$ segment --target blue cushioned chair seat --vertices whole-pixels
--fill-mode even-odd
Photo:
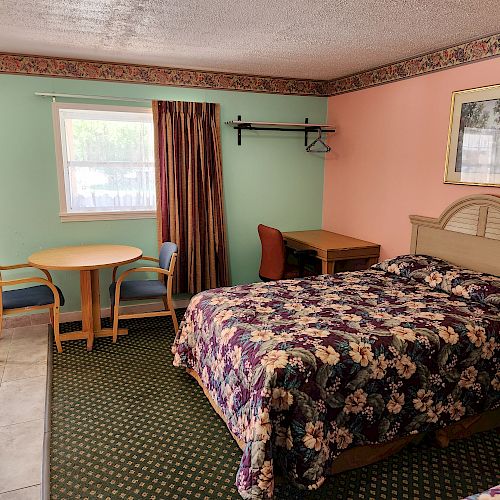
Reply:
[[[127,281],[123,281],[120,288],[120,298],[126,300],[142,299],[159,297],[167,293],[164,283],[158,280],[131,280]],[[114,303],[116,283],[112,283],[109,288],[111,303]]]
[[[28,287],[20,289],[2,291],[2,297],[3,309],[12,309],[46,305],[52,304],[54,301],[53,292],[47,285],[40,285],[38,286]],[[59,293],[60,301],[60,305],[64,306],[64,297],[60,289],[56,287]]]

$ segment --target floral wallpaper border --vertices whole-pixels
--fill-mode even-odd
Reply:
[[[332,80],[326,83],[324,91],[331,96],[397,81],[461,65],[478,61],[492,57],[500,56],[500,34],[493,35],[423,55],[352,75]]]
[[[183,87],[188,87],[295,95],[332,96],[413,77],[436,71],[493,57],[500,56],[500,33],[472,41],[356,74],[331,80],[292,79],[238,74],[131,64],[94,61],[54,57],[0,53],[0,73],[111,81]]]
[[[232,90],[284,94],[307,95],[323,95],[324,80],[307,80],[235,74],[176,68],[120,63],[93,61],[46,56],[0,53],[0,73],[19,74],[34,76],[41,76],[122,82],[182,87],[190,87],[221,90]]]

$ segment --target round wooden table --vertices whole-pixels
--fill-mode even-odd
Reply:
[[[82,318],[82,331],[60,334],[61,341],[66,340],[87,339],[87,350],[92,350],[94,337],[112,336],[112,328],[101,329],[101,316],[99,282],[99,270],[133,262],[141,258],[143,254],[141,249],[129,246],[103,244],[105,245],[93,245],[71,246],[49,249],[34,253],[28,258],[28,262],[33,266],[40,269],[76,271],[80,271],[80,283]],[[120,329],[118,333],[122,335],[128,333],[125,329]]]

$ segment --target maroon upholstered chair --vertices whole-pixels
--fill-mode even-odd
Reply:
[[[262,250],[261,262],[259,271],[259,275],[262,281],[271,281],[283,279],[288,279],[306,276],[305,267],[306,259],[316,256],[316,251],[308,250],[299,251],[286,247],[285,241],[281,232],[277,229],[259,223],[258,231],[261,242]],[[288,258],[292,255],[296,258],[297,264],[295,265],[291,264]]]

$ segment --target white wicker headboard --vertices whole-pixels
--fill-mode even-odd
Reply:
[[[411,215],[412,230],[411,253],[431,255],[463,267],[500,276],[500,196],[490,195],[476,195],[459,199],[444,210],[440,217],[434,218]]]

